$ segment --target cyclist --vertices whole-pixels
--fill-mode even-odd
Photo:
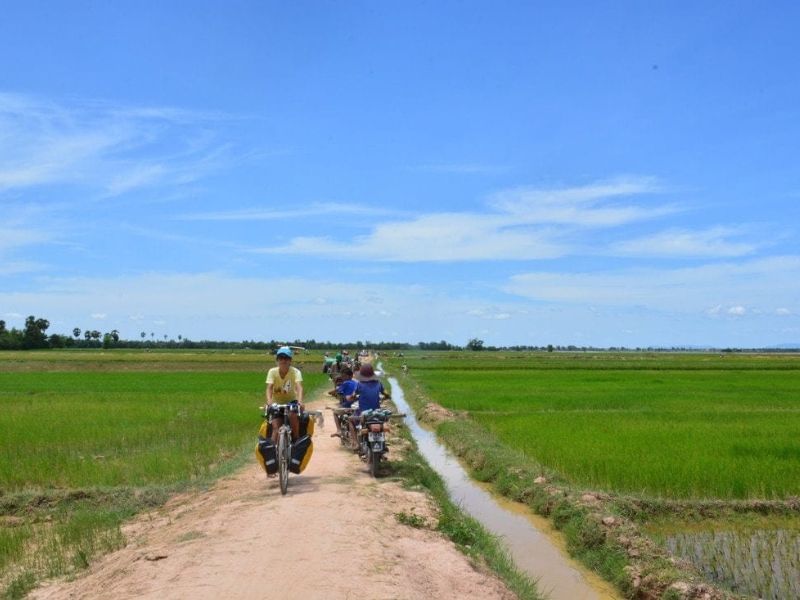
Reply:
[[[269,408],[273,403],[290,404],[289,417],[293,441],[299,438],[299,414],[303,409],[303,397],[302,374],[300,370],[292,366],[293,354],[291,348],[284,346],[277,349],[276,356],[278,366],[270,369],[266,379],[266,404]],[[272,415],[272,441],[277,445],[278,439],[278,431],[283,423],[283,417]]]

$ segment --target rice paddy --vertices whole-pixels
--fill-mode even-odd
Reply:
[[[156,504],[189,485],[209,482],[248,459],[260,421],[259,405],[263,403],[266,371],[275,361],[262,352],[141,352],[0,352],[0,573],[0,595],[21,596],[39,579],[85,567],[94,556],[124,544],[119,525],[138,510]],[[311,372],[304,375],[306,389],[310,391],[327,380],[321,373]]]
[[[574,354],[548,358],[520,353],[515,358],[463,352],[463,358],[451,354],[410,364],[414,377],[421,381],[433,399],[447,408],[465,411],[505,443],[521,450],[576,484],[589,488],[667,498],[778,499],[800,494],[800,356],[757,357],[685,355],[616,356],[596,360]]]
[[[772,355],[737,354],[575,353],[415,353],[403,358],[411,376],[421,384],[429,398],[447,408],[463,411],[509,448],[523,451],[532,463],[554,472],[577,488],[674,502],[676,513],[666,516],[667,527],[649,534],[677,558],[690,562],[711,581],[737,592],[767,598],[799,598],[800,517],[791,511],[781,516],[747,516],[752,522],[743,526],[730,516],[698,525],[686,523],[680,507],[710,500],[721,507],[727,501],[791,499],[800,495],[800,354]]]

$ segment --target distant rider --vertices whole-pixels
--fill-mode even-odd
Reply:
[[[353,372],[348,366],[342,367],[341,381],[336,387],[331,394],[339,398],[339,408],[343,408],[350,409],[356,398],[356,389],[359,382],[353,381]],[[335,421],[337,428],[337,433],[332,434],[331,437],[335,437],[341,434],[339,419],[337,418]]]

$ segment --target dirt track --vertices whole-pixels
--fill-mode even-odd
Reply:
[[[221,598],[327,598],[433,599],[494,598],[510,599],[514,597],[497,578],[475,570],[450,542],[437,533],[399,524],[394,515],[402,510],[428,516],[433,510],[424,494],[404,490],[397,482],[371,479],[359,458],[341,449],[338,439],[329,436],[336,429],[329,418],[324,429],[316,431],[314,456],[304,474],[291,477],[288,496],[281,497],[275,478],[268,481],[254,461],[234,476],[221,481],[209,492],[181,495],[156,512],[143,515],[125,528],[129,546],[102,559],[76,581],[50,583],[32,593],[33,599],[100,598],[216,599]],[[313,408],[325,405],[318,401]]]

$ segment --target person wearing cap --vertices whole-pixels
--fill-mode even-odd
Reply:
[[[302,372],[291,364],[293,356],[292,350],[286,346],[278,348],[276,354],[277,366],[270,369],[266,379],[266,405],[270,407],[273,403],[284,404],[298,404],[299,412],[303,410],[303,397]],[[290,424],[292,431],[292,437],[295,441],[299,436],[299,417],[297,411],[290,411]],[[279,417],[273,417],[272,438],[276,445],[278,441],[278,431],[283,423],[283,419]]]

